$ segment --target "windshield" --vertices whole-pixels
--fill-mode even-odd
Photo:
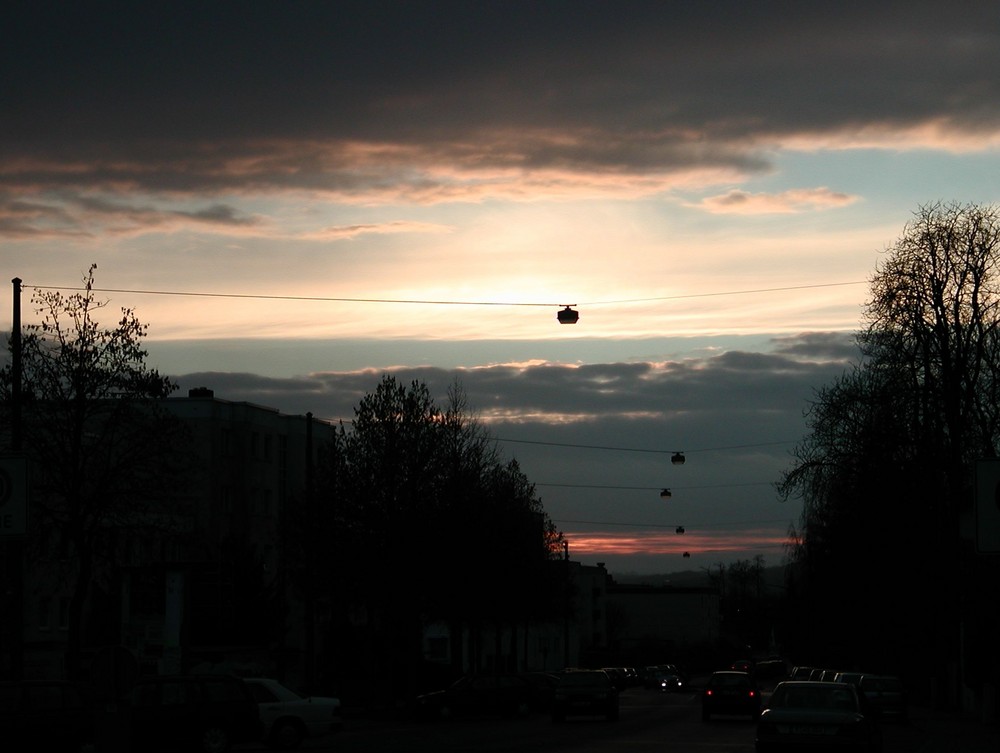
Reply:
[[[803,686],[786,685],[777,687],[771,699],[770,707],[851,710],[857,710],[856,698],[850,690],[846,688],[814,686]]]

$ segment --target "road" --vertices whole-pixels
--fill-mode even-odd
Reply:
[[[621,695],[621,714],[619,722],[608,722],[601,718],[571,718],[566,723],[555,724],[545,715],[538,714],[525,719],[500,719],[486,718],[424,723],[367,719],[348,720],[343,731],[332,737],[305,742],[302,749],[317,753],[436,753],[553,753],[650,753],[663,750],[697,753],[753,753],[755,724],[747,718],[718,717],[707,723],[701,720],[699,695],[695,692],[662,694],[656,691],[632,688]],[[959,750],[937,745],[919,724],[883,724],[884,753],[935,753],[939,750]]]
[[[753,753],[754,724],[748,719],[722,718],[707,725],[701,721],[698,695],[691,693],[666,694],[635,688],[622,693],[620,721],[610,723],[602,718],[571,717],[564,723],[554,724],[547,715],[538,714],[525,719],[476,719],[451,721],[446,723],[396,723],[387,725],[370,722],[347,726],[328,748],[315,741],[317,751],[335,750],[339,753],[394,753],[430,751],[456,751],[483,753],[519,753],[563,751],[567,753],[601,753],[656,750],[667,742],[672,750],[709,751],[716,753]]]

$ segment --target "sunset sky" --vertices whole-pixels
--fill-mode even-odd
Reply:
[[[9,278],[24,279],[23,321],[33,323],[32,289],[77,287],[92,262],[111,326],[123,306],[149,325],[150,365],[175,378],[182,389],[210,386],[218,397],[346,421],[385,371],[426,382],[439,397],[457,375],[474,409],[537,485],[546,510],[566,534],[572,558],[623,573],[706,568],[759,555],[777,565],[802,505],[778,500],[773,487],[808,427],[804,415],[816,390],[850,367],[872,274],[919,207],[936,202],[992,204],[1000,200],[1000,7],[994,2],[377,2],[288,2],[17,3],[0,28],[0,256]],[[555,313],[568,304],[581,313],[577,325],[559,325]],[[11,327],[10,292],[0,326]],[[674,451],[685,451],[684,466],[669,463]]]

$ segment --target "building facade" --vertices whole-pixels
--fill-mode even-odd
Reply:
[[[308,416],[283,414],[275,409],[217,398],[210,389],[195,389],[185,397],[166,399],[166,407],[186,425],[190,444],[184,456],[191,459],[162,535],[133,535],[118,543],[114,568],[92,592],[85,624],[85,650],[92,653],[109,644],[125,645],[138,660],[141,671],[165,673],[244,665],[293,677],[304,675],[313,643],[302,603],[288,579],[294,558],[280,532],[289,516],[304,516],[316,454],[334,431],[333,425]],[[22,651],[25,676],[59,677],[65,674],[62,664],[66,643],[68,592],[58,564],[29,563],[26,568]]]

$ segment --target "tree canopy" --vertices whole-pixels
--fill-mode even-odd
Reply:
[[[498,626],[543,615],[548,606],[549,561],[561,551],[561,536],[546,515],[534,488],[515,460],[503,460],[487,430],[471,415],[459,384],[452,384],[445,408],[438,408],[424,383],[401,384],[391,375],[385,375],[372,393],[362,397],[350,427],[342,425],[333,441],[321,451],[312,515],[314,534],[306,533],[314,570],[338,574],[323,591],[355,621],[364,620],[384,642],[381,656],[398,667],[410,666],[419,655],[422,626],[433,619],[469,627],[486,623]]]
[[[84,605],[93,590],[106,580],[118,548],[129,534],[165,525],[164,507],[176,499],[183,460],[184,428],[159,402],[177,388],[171,381],[146,365],[147,352],[141,346],[147,330],[131,309],[123,309],[115,327],[103,327],[96,315],[106,305],[93,294],[95,264],[83,279],[83,290],[69,295],[56,291],[35,291],[32,298],[42,322],[24,326],[20,352],[23,450],[32,467],[30,537],[34,567],[68,567],[59,577],[72,583],[68,614],[68,671],[72,675],[79,671]],[[0,371],[0,392],[5,410],[9,410],[16,376],[9,364]]]
[[[803,604],[800,632],[829,647],[834,659],[901,663],[904,655],[932,651],[955,659],[957,624],[962,612],[962,580],[969,575],[969,559],[961,544],[958,521],[971,509],[974,461],[996,456],[1000,435],[1000,395],[998,333],[1000,326],[1000,217],[996,207],[938,203],[921,207],[873,274],[865,324],[857,337],[860,356],[853,369],[834,382],[819,389],[807,415],[810,432],[796,450],[794,460],[778,486],[783,496],[804,499],[801,523],[792,540]]]

